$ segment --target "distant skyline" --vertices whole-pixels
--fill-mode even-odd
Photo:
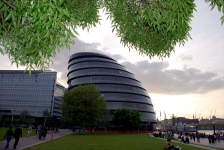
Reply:
[[[152,100],[158,119],[160,119],[160,111],[162,120],[164,117],[164,111],[168,119],[173,113],[175,116],[193,118],[194,115],[207,118],[213,115],[224,118],[224,35],[224,25],[221,26],[221,22],[220,19],[222,15],[216,8],[210,12],[211,7],[203,1],[195,1],[198,11],[194,12],[191,24],[192,29],[190,33],[192,38],[188,40],[184,46],[176,46],[175,53],[172,53],[170,57],[163,60],[156,58],[150,58],[141,55],[133,49],[129,51],[127,48],[120,44],[120,39],[115,36],[111,31],[110,21],[106,19],[106,15],[102,16],[101,26],[99,25],[95,28],[93,27],[89,32],[78,29],[79,35],[80,35],[76,40],[76,44],[71,46],[70,51],[63,49],[57,54],[55,58],[52,58],[53,64],[50,65],[49,69],[58,72],[58,82],[67,87],[67,65],[70,55],[77,52],[95,52],[105,54],[116,60],[123,65],[133,73],[134,73],[137,79],[142,82],[143,86],[148,92]],[[10,70],[17,69],[14,63],[11,67],[11,63],[9,60],[7,55],[4,56],[0,55],[0,70]],[[26,69],[23,67],[19,67],[18,69]]]

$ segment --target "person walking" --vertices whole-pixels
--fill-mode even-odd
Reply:
[[[4,137],[5,140],[6,138],[7,142],[5,148],[5,150],[9,148],[9,144],[13,136],[13,131],[11,126],[10,126],[6,133]]]
[[[212,137],[209,133],[208,138],[209,143],[213,142],[212,141]]]
[[[196,134],[197,142],[200,143],[200,135],[197,131]]]
[[[47,128],[44,126],[42,129],[43,141],[45,139],[47,132]]]
[[[40,125],[37,125],[36,130],[36,138],[39,138],[39,133],[41,129]]]
[[[41,124],[39,127],[40,127],[38,134],[39,136],[40,141],[41,140],[43,135],[42,134],[42,130],[43,132]]]
[[[217,138],[217,134],[215,133],[213,134],[214,138],[214,142],[216,142]]]
[[[54,127],[52,127],[51,130],[51,139],[55,138],[54,137]]]
[[[29,125],[28,130],[27,138],[28,137],[30,137],[32,133],[32,125]]]
[[[15,150],[18,143],[21,136],[22,138],[22,131],[19,124],[18,126],[17,124],[17,127],[14,131],[15,142],[14,143],[13,147]]]
[[[217,139],[219,143],[220,141],[220,133],[217,133]]]
[[[193,132],[192,136],[195,143],[195,134]]]

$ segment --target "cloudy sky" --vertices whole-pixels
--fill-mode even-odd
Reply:
[[[141,81],[144,87],[148,92],[151,98],[158,118],[160,119],[160,111],[162,120],[165,112],[168,118],[172,115],[191,118],[194,116],[208,118],[212,115],[224,118],[224,35],[224,24],[222,27],[220,19],[222,14],[216,10],[210,11],[210,5],[202,1],[196,0],[197,10],[194,14],[191,24],[192,29],[190,33],[192,37],[192,40],[189,39],[183,47],[176,46],[175,51],[170,57],[163,60],[156,58],[150,58],[141,55],[133,49],[129,51],[128,48],[123,47],[120,43],[120,39],[116,37],[114,33],[111,32],[111,26],[110,21],[106,20],[106,16],[102,16],[102,23],[95,28],[92,28],[89,32],[78,29],[80,36],[76,40],[76,44],[71,46],[70,50],[62,49],[60,53],[57,54],[55,58],[52,58],[53,64],[50,65],[50,69],[58,72],[58,81],[66,87],[67,73],[67,65],[70,55],[77,52],[95,52],[105,54],[116,60],[128,69],[135,74],[136,78]],[[17,69],[15,65],[11,65],[7,55],[4,56],[0,55],[0,69],[2,70]],[[23,67],[19,67],[18,69],[24,69]]]

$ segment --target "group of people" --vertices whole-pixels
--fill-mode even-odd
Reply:
[[[216,132],[218,133],[215,133],[211,135],[209,133],[208,138],[209,143],[215,143],[216,141],[220,142],[220,133]]]
[[[12,138],[15,138],[15,141],[13,147],[15,150],[19,141],[20,137],[22,137],[22,133],[21,126],[19,125],[17,125],[15,130],[13,132],[11,125],[9,128],[6,132],[5,136],[2,138],[6,139],[6,141],[5,150],[8,149],[9,149],[9,144]],[[46,137],[48,129],[44,126],[38,125],[36,128],[36,137],[41,140],[44,140]],[[27,134],[27,138],[31,137],[32,133],[32,130],[34,126],[30,125],[29,126],[27,129],[28,133]],[[54,128],[52,128],[51,133],[51,139],[55,138],[54,137]]]
[[[215,143],[216,141],[220,142],[220,137],[222,133],[222,132],[218,131],[220,132],[217,132],[213,134],[209,134],[208,137],[205,133],[201,133],[197,132],[196,133],[192,132],[185,132],[184,136],[181,131],[178,135],[178,139],[180,139],[180,142],[186,143],[190,143],[190,140],[193,140],[195,142],[196,139],[199,144],[200,142],[200,138],[203,137],[201,138],[205,138],[207,137],[209,141],[209,143]],[[168,134],[168,138],[165,144],[165,149],[168,150],[179,150],[182,148],[178,146],[176,147],[172,146],[170,143],[170,142],[173,137],[173,133],[172,131],[168,131],[167,134]]]
[[[167,133],[169,139],[175,138],[174,137],[174,131],[172,130],[168,130]]]
[[[165,149],[168,150],[180,150],[183,149],[179,146],[175,147],[176,146],[171,145],[171,141],[172,140],[168,139],[167,140],[165,143]]]
[[[201,134],[202,135],[204,135],[198,132],[197,131],[195,135],[195,133],[191,133],[190,136],[191,141],[193,139],[195,143],[195,138],[196,138],[198,143],[200,143]]]
[[[11,126],[10,126],[5,135],[4,138],[5,140],[6,138],[7,142],[5,146],[5,150],[8,149],[9,149],[9,144],[12,138],[13,138],[14,136],[15,140],[13,147],[15,150],[19,141],[20,137],[22,137],[22,131],[19,124],[18,126],[17,124],[17,128],[13,131]]]
[[[179,134],[178,137],[179,138],[181,142],[188,143],[186,142],[190,139],[188,138],[189,136],[191,141],[192,139],[194,143],[196,139],[199,144],[200,142],[200,138],[206,138],[207,136],[209,143],[215,143],[217,140],[219,143],[220,139],[220,134],[221,133],[217,132],[213,134],[206,135],[205,133],[201,133],[197,132],[196,133],[190,132],[191,133],[186,132],[185,135],[185,139],[183,135],[182,137],[182,134]]]
[[[36,137],[40,139],[40,140],[43,139],[44,140],[46,136],[47,132],[47,129],[44,125],[43,127],[40,125],[38,125],[36,129]]]
[[[190,143],[190,141],[188,137],[189,136],[181,136],[180,139],[181,139],[180,142],[186,143]]]
[[[158,135],[158,137],[163,138],[165,138],[164,132],[162,132],[160,131]]]
[[[194,143],[196,139],[199,144],[200,142],[200,133],[196,132],[197,133],[189,132],[191,133],[187,132],[186,131],[185,135],[181,135],[183,134],[181,132],[178,136],[178,140],[179,138],[181,142],[186,143],[190,143],[190,141],[190,140],[194,140],[193,141]],[[190,139],[189,141],[189,136],[190,138]]]

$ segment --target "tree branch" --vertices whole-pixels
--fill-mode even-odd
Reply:
[[[8,33],[6,27],[5,29],[5,24],[4,17],[2,13],[0,13],[2,22],[2,26],[4,30],[9,37],[10,37],[12,36]]]
[[[5,26],[5,22],[4,17],[2,13],[0,13],[1,18],[2,22],[2,26],[5,32],[9,38],[10,39],[14,42],[17,43],[22,47],[24,47],[22,44],[22,43],[15,41],[11,35],[7,30]]]
[[[5,0],[2,1],[5,3],[13,9],[16,10],[16,7],[14,6],[9,2]]]

